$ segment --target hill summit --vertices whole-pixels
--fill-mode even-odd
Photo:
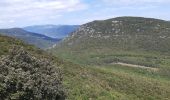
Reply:
[[[141,50],[150,51],[169,52],[170,50],[170,22],[162,20],[149,18],[137,17],[118,17],[116,18],[111,18],[113,19],[95,21],[82,25],[81,27],[74,32],[67,38],[63,41],[61,42],[62,46],[67,47],[74,49],[84,49],[97,48],[95,49],[103,48],[107,49],[126,50]]]

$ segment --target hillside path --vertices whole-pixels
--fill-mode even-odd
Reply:
[[[120,62],[114,63],[116,62],[112,63],[112,64],[116,64],[124,66],[132,67],[136,68],[149,69],[153,70],[154,71],[158,71],[160,69],[156,68],[150,67],[139,65],[131,64]]]

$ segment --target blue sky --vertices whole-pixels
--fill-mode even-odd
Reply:
[[[157,18],[166,20],[170,20],[170,0],[1,0],[0,3],[0,13],[1,11],[0,20],[0,28],[22,27],[31,25],[52,24],[82,24],[95,20],[100,20],[121,16],[137,16],[146,17]]]

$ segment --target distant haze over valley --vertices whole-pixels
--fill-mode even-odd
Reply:
[[[23,28],[25,30],[31,32],[37,33],[48,36],[48,37],[62,39],[67,36],[72,32],[76,30],[79,26],[80,25],[36,25],[32,26],[28,26]]]
[[[37,25],[33,26],[30,26],[22,28],[14,28],[4,29],[0,29],[0,34],[13,37],[20,39],[27,43],[34,45],[37,47],[44,49],[46,49],[52,47],[56,44],[61,40],[77,29],[80,26],[78,25]]]

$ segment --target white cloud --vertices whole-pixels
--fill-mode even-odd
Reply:
[[[0,20],[0,24],[4,23],[5,22]]]
[[[109,18],[117,16],[147,16],[165,18],[169,18],[169,13],[166,12],[168,12],[170,7],[167,5],[170,4],[170,0],[90,0],[92,1],[86,0],[0,0],[0,13],[1,11],[0,20],[0,28],[5,27],[10,27],[30,25],[37,24],[78,24],[83,23],[97,19],[102,19]]]
[[[79,0],[1,0],[0,3],[0,11],[1,13],[0,20],[3,20],[3,22],[11,22],[18,21],[23,19],[28,20],[33,20],[42,21],[48,18],[50,18],[54,19],[53,15],[54,16],[56,16],[56,18],[61,17],[64,13],[77,11],[86,9],[87,7],[87,5],[83,3]],[[1,25],[0,26],[3,26],[1,21]],[[14,21],[11,21],[12,20]]]
[[[65,10],[67,11],[69,9],[75,9],[72,11],[77,10],[78,6],[80,10],[83,9],[87,8],[85,7],[87,6],[79,1],[81,0],[6,0],[4,1],[0,1],[0,8],[4,9],[2,10],[13,11],[25,11],[32,10],[32,11],[40,9],[38,10]],[[4,6],[1,5],[6,5]]]
[[[14,20],[9,20],[9,23],[14,23],[16,21]]]
[[[144,5],[142,6],[147,5],[159,4],[166,3],[170,3],[170,0],[102,0],[102,2],[106,3],[104,4],[113,5],[122,5],[126,6],[139,5]]]

